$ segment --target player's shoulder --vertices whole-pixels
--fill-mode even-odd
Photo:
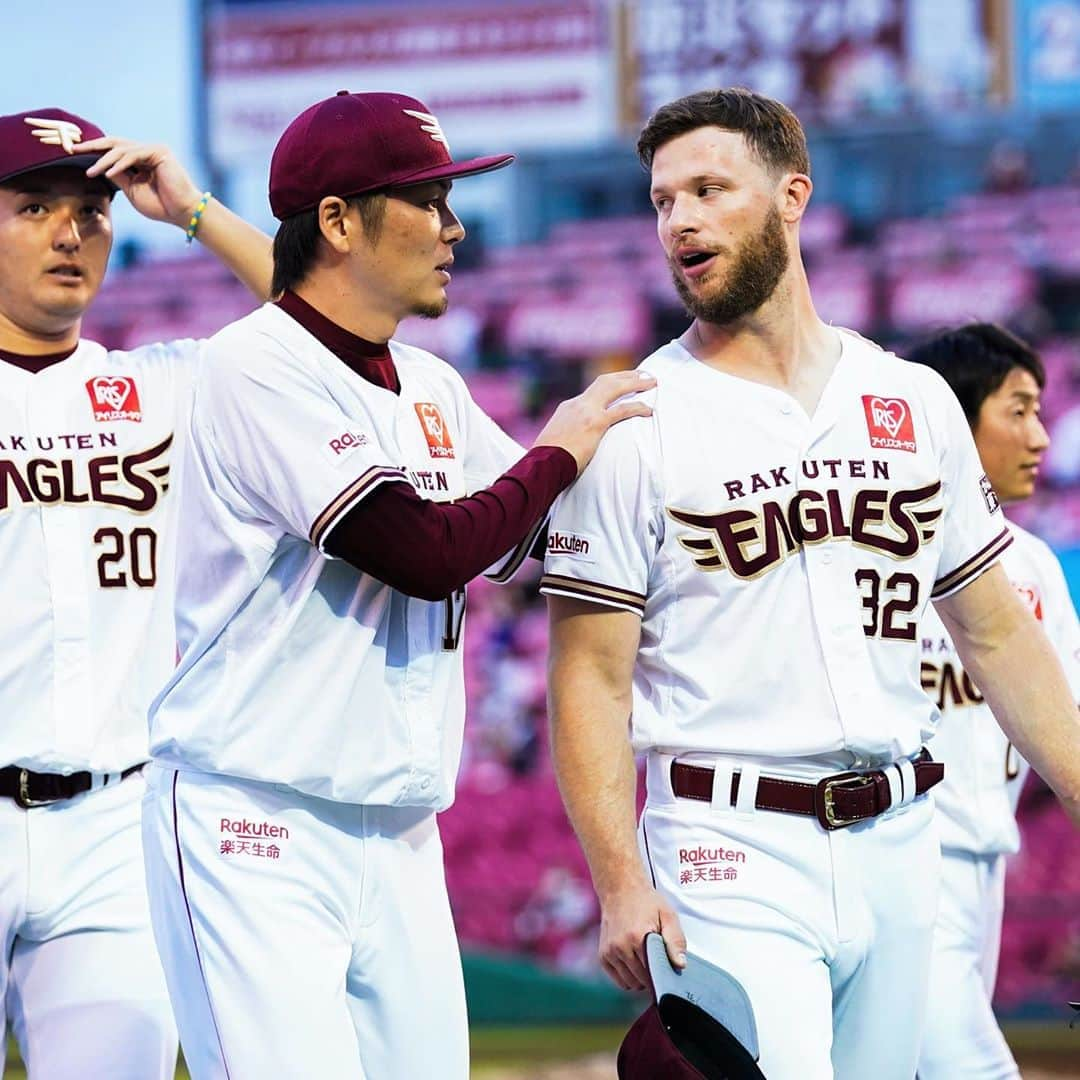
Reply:
[[[272,349],[289,341],[293,326],[300,327],[291,318],[271,303],[266,303],[244,316],[228,324],[214,334],[207,342],[208,351],[221,355],[225,362],[240,363],[244,357],[236,347],[246,345],[253,348]]]
[[[898,390],[904,389],[921,394],[928,394],[932,397],[944,391],[951,394],[945,381],[928,367],[908,361],[894,352],[848,328],[836,327],[841,339],[845,359],[854,361],[861,377],[867,381],[884,379],[890,388]]]
[[[1013,538],[1013,544],[1002,559],[1022,559],[1038,572],[1055,576],[1060,572],[1060,561],[1050,545],[1042,539],[1021,526],[1010,520],[1008,524],[1009,531]]]
[[[83,339],[79,344],[77,356],[80,361],[108,370],[116,371],[158,367],[164,364],[174,364],[195,361],[201,354],[205,342],[197,339],[182,339],[144,344],[128,349],[110,349],[96,342]]]
[[[443,386],[455,395],[468,394],[466,380],[451,364],[425,349],[392,338],[389,344],[390,352],[400,376],[404,378],[417,378],[430,385]]]
[[[222,384],[253,378],[260,380],[294,371],[298,373],[312,367],[312,357],[318,353],[318,343],[291,317],[272,303],[266,303],[243,317],[228,324],[212,336],[205,344],[206,362],[203,382]]]
[[[944,378],[928,366],[910,361],[894,352],[872,342],[853,331],[845,330],[846,342],[849,338],[856,339],[853,348],[860,363],[868,373],[882,376],[902,386],[906,386],[928,403],[955,402],[955,394]]]

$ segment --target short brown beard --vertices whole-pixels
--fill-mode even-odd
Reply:
[[[783,221],[777,208],[771,205],[760,233],[743,241],[736,252],[733,265],[729,271],[725,288],[718,295],[700,296],[693,294],[678,271],[674,260],[669,260],[674,285],[685,307],[693,317],[718,326],[729,324],[757,310],[773,295],[789,264],[789,254],[785,239]]]

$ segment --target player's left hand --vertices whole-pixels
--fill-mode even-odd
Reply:
[[[137,211],[149,219],[186,227],[202,194],[167,145],[141,143],[114,136],[106,136],[77,144],[77,152],[102,152],[102,157],[87,170],[87,177],[105,176],[119,187]]]

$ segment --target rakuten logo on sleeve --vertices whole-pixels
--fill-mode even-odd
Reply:
[[[368,436],[362,433],[353,431],[345,431],[330,437],[323,448],[324,454],[332,461],[337,463],[349,457],[362,447],[371,444]]]

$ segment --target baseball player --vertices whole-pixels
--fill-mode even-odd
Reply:
[[[171,600],[172,465],[200,354],[196,342],[182,341],[117,352],[80,338],[80,319],[101,285],[111,245],[111,200],[118,186],[142,214],[192,230],[258,293],[269,293],[270,241],[211,200],[197,216],[200,194],[167,149],[103,136],[99,128],[70,112],[48,108],[0,117],[0,546],[4,568],[0,596],[0,993],[30,1075],[55,1080],[91,1076],[143,1080],[174,1075],[177,1040],[161,969],[152,941],[143,875],[139,821],[144,784],[137,770],[147,757],[146,709],[174,666],[175,650]],[[0,1072],[6,1043],[6,1019],[0,1019]]]
[[[550,691],[555,762],[565,802],[583,845],[602,907],[601,963],[627,989],[644,985],[643,936],[660,930],[676,964],[687,946],[745,986],[756,1016],[761,1071],[772,1080],[866,1077],[912,1080],[923,1026],[940,857],[929,791],[943,771],[923,750],[936,713],[918,681],[919,617],[933,597],[965,661],[1007,732],[1080,819],[1080,722],[1060,664],[996,562],[1011,539],[955,398],[934,372],[899,360],[855,334],[826,325],[815,315],[799,251],[799,223],[812,190],[804,135],[796,118],[782,104],[741,89],[693,94],[659,109],[639,137],[662,246],[693,323],[642,365],[657,378],[652,417],[620,425],[604,440],[590,468],[553,510],[543,588],[551,609]],[[635,845],[633,747],[647,753],[647,799]]]
[[[931,749],[946,765],[945,781],[934,792],[942,845],[942,890],[935,930],[927,1026],[917,1072],[921,1080],[1002,1080],[1020,1075],[991,1009],[1002,923],[1006,855],[1020,849],[1014,811],[1029,767],[998,726],[977,685],[966,672],[942,619],[928,608],[919,627],[922,683],[941,715]],[[1032,495],[1041,457],[1050,442],[1038,414],[1045,373],[1037,353],[998,325],[975,323],[943,334],[911,351],[908,359],[934,369],[947,381],[960,401],[993,492],[1004,505]],[[1001,564],[1020,597],[1043,626],[1066,670],[1076,699],[1080,702],[1080,630],[1061,567],[1047,545],[1013,523],[1009,527],[1015,542],[1003,553]]]
[[[453,179],[507,166],[510,154],[454,161],[439,121],[422,102],[400,94],[343,92],[302,112],[283,133],[270,164],[270,203],[281,223],[274,244],[276,301],[213,337],[186,449],[178,589],[179,667],[151,710],[150,792],[144,811],[144,842],[152,915],[185,1055],[193,1077],[466,1078],[468,1054],[462,974],[445,887],[435,812],[450,803],[461,748],[464,702],[460,642],[467,582],[483,570],[507,578],[530,547],[553,500],[578,474],[609,424],[648,410],[632,400],[611,404],[644,383],[635,371],[604,376],[580,397],[562,405],[525,455],[473,402],[460,375],[433,355],[390,339],[405,315],[438,316],[445,310],[455,247],[465,234],[447,201]]]

